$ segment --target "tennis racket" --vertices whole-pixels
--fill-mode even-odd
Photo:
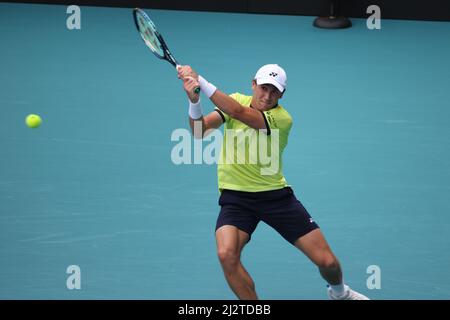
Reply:
[[[153,52],[155,56],[159,58],[167,61],[171,64],[177,69],[179,65],[178,63],[171,53],[166,44],[163,38],[157,29],[155,25],[146,13],[142,10],[136,7],[133,11],[133,15],[136,27],[140,34],[142,39],[148,48]],[[199,94],[200,88],[198,86],[194,91]]]

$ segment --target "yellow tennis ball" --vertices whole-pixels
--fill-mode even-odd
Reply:
[[[32,128],[36,128],[40,126],[42,122],[42,121],[39,115],[31,114],[27,116],[25,121],[28,127]]]

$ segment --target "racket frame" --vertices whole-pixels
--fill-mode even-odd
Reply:
[[[141,37],[145,44],[151,51],[154,55],[160,59],[168,61],[171,64],[178,70],[179,64],[170,51],[164,40],[162,36],[159,32],[155,24],[150,18],[142,9],[138,8],[133,8],[133,16],[136,27]],[[164,55],[162,56],[159,54],[152,48],[148,45],[143,36],[138,20],[138,15],[142,16],[146,22],[148,22],[151,27],[152,31],[158,40],[161,45],[162,50]],[[198,94],[200,91],[200,87],[196,87],[194,91]]]
[[[136,27],[140,33],[141,37],[145,44],[152,52],[156,56],[160,59],[166,60],[171,63],[176,69],[179,65],[177,61],[171,53],[162,36],[159,32],[156,26],[147,14],[142,10],[136,7],[133,11],[133,16]],[[142,16],[151,26],[154,34],[160,43],[161,44],[161,48],[164,54],[164,56],[159,55],[157,52],[147,45],[146,41],[144,40],[138,20],[138,14]]]

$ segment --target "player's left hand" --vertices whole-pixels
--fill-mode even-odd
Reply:
[[[180,66],[177,68],[178,74],[178,78],[183,80],[187,77],[191,77],[198,81],[198,75],[190,66],[186,65],[187,66]]]

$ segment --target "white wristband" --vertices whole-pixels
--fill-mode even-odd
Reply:
[[[200,98],[197,103],[192,103],[189,99],[189,115],[193,120],[197,120],[201,118],[203,116],[202,113],[202,109],[200,101]]]
[[[199,76],[199,80],[200,88],[209,99],[213,94],[214,94],[217,89],[217,87],[210,83],[201,76]]]

